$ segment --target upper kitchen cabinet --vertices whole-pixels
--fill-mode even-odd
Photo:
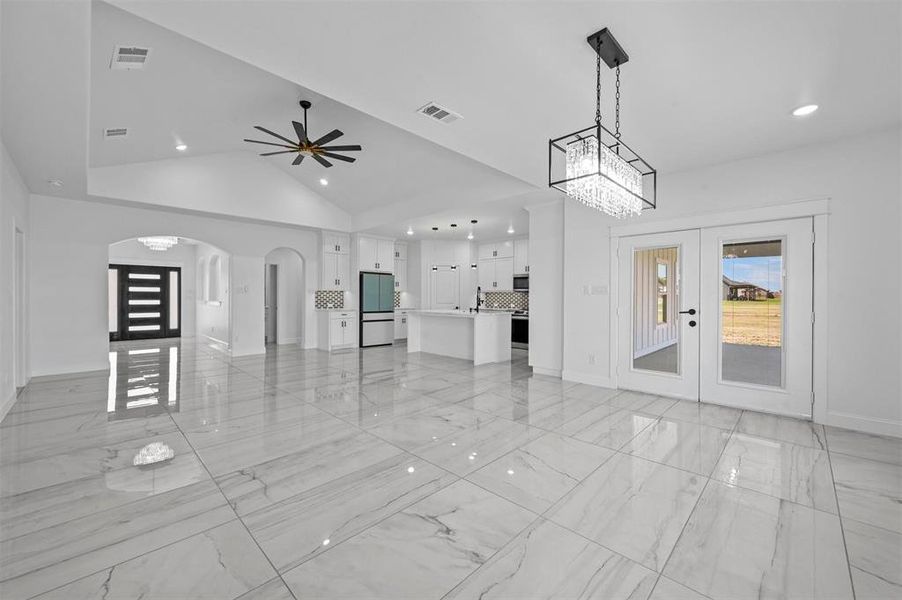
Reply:
[[[492,291],[509,291],[513,289],[513,258],[507,258],[493,259],[492,258],[480,260],[478,266],[478,282],[483,292]]]
[[[322,240],[320,258],[320,290],[334,290],[345,291],[349,290],[350,263],[349,242],[350,238],[348,234],[324,231],[320,234]]]
[[[323,247],[323,252],[328,253],[349,254],[350,250],[350,236],[346,234],[334,232],[322,231]]]
[[[514,274],[520,275],[529,273],[528,246],[528,238],[522,238],[514,240],[513,251],[513,270]]]
[[[394,242],[394,259],[399,260],[408,260],[408,246],[406,242]]]
[[[478,259],[508,258],[512,258],[514,253],[514,243],[510,240],[505,240],[503,241],[479,245],[478,254]]]
[[[406,291],[408,279],[408,248],[406,242],[394,242],[394,264],[395,286],[395,291]]]
[[[393,240],[363,236],[358,236],[358,262],[360,271],[371,271],[392,273],[394,267],[394,244]]]

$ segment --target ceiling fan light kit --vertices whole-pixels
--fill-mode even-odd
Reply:
[[[261,126],[254,126],[254,128],[278,139],[279,143],[255,140],[244,138],[245,142],[277,147],[283,150],[262,153],[260,156],[268,156],[284,154],[297,154],[291,165],[300,165],[308,155],[324,167],[329,168],[333,164],[327,159],[338,160],[350,163],[355,162],[356,158],[337,153],[342,152],[361,151],[361,145],[347,145],[327,146],[327,144],[344,135],[342,131],[335,129],[312,142],[308,137],[307,112],[312,106],[311,102],[302,99],[299,103],[304,112],[304,122],[292,121],[295,134],[298,138],[296,142],[289,138],[274,132]]]
[[[608,29],[604,28],[588,37],[587,41],[596,54],[596,112],[594,125],[548,141],[548,167],[549,185],[586,205],[618,218],[638,216],[644,208],[656,209],[656,170],[620,139],[620,67],[630,59]],[[615,128],[613,133],[601,123],[601,61],[616,71]]]

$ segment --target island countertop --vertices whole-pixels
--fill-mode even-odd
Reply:
[[[422,309],[410,309],[409,314],[414,315],[461,318],[474,319],[478,317],[487,317],[491,318],[500,317],[509,317],[511,313],[497,312],[485,312],[450,310],[440,310],[434,309],[430,310]]]

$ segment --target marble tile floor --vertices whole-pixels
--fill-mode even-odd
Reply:
[[[902,440],[859,433],[776,416],[564,382],[532,374],[521,350],[509,364],[474,367],[463,361],[388,347],[328,353],[289,346],[271,348],[265,356],[233,358],[186,339],[111,344],[111,372],[34,379],[0,425],[0,598],[134,599],[480,598],[723,599],[766,598],[902,598]],[[159,463],[136,466],[133,459],[159,441],[175,454]]]

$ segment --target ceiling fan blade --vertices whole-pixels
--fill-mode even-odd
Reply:
[[[356,158],[349,157],[329,152],[321,152],[320,155],[328,157],[337,160],[348,162],[355,162]]]
[[[319,163],[323,166],[327,168],[331,167],[333,165],[318,154],[313,154],[312,157]]]
[[[362,150],[361,145],[344,145],[340,146],[326,146],[320,147],[321,150],[330,151],[358,151]]]
[[[297,157],[295,158],[291,164],[297,166],[295,165],[300,165],[303,160],[304,160],[305,156],[304,154],[299,153]]]
[[[260,154],[260,156],[269,156],[296,152],[296,150],[285,150],[281,151],[269,152]]]
[[[297,121],[292,121],[296,133],[298,136],[300,144],[301,143],[308,141],[307,135],[305,130],[303,124]]]
[[[284,141],[292,145],[296,145],[298,143],[274,132],[260,126],[254,126],[254,128],[264,132],[275,137]]]
[[[337,129],[336,129],[311,143],[315,146],[320,146],[329,142],[343,135],[343,132]]]
[[[248,139],[244,139],[245,142],[248,142],[273,146],[296,149],[296,145],[290,145],[280,144],[262,141]]]

